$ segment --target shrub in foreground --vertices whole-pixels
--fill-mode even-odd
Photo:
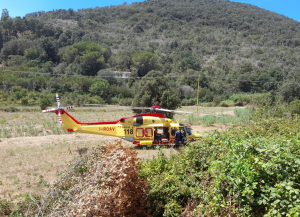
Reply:
[[[147,181],[138,178],[140,167],[137,163],[136,151],[123,148],[119,143],[109,144],[95,148],[88,154],[82,156],[71,163],[68,170],[60,175],[61,179],[53,185],[40,201],[33,200],[30,207],[24,210],[24,214],[30,216],[36,215],[41,216],[47,215],[48,216],[148,216],[147,204],[144,198],[147,188]]]
[[[184,148],[178,155],[167,158],[161,153],[157,158],[143,162],[140,176],[148,179],[149,189],[147,196],[154,216],[230,216],[300,216],[300,135],[299,131],[300,125],[299,118],[288,119],[278,118],[269,119],[256,121],[245,127],[235,127],[225,132],[213,132],[202,141]]]

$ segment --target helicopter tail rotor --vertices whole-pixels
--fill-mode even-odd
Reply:
[[[62,116],[61,111],[63,110],[72,109],[76,107],[74,106],[72,106],[60,107],[60,101],[59,96],[60,95],[56,94],[57,108],[53,108],[44,110],[42,112],[46,113],[47,112],[54,112],[58,115],[60,124],[62,124],[62,119],[61,114]]]

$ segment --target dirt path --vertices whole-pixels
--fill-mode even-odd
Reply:
[[[223,124],[211,124],[213,125],[209,125],[195,126],[191,126],[192,131],[195,132],[196,132],[202,135],[206,135],[209,132],[214,130],[221,131],[225,130],[230,126]]]

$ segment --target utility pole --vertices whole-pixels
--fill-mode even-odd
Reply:
[[[200,74],[198,77],[198,85],[197,98],[197,112],[198,114],[198,110],[199,96],[199,88],[200,78]]]

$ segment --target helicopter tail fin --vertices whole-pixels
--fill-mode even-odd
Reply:
[[[62,129],[64,129],[68,131],[69,132],[76,132],[79,127],[80,129],[80,127],[82,123],[79,122],[64,110],[61,110],[61,119],[63,124]]]

